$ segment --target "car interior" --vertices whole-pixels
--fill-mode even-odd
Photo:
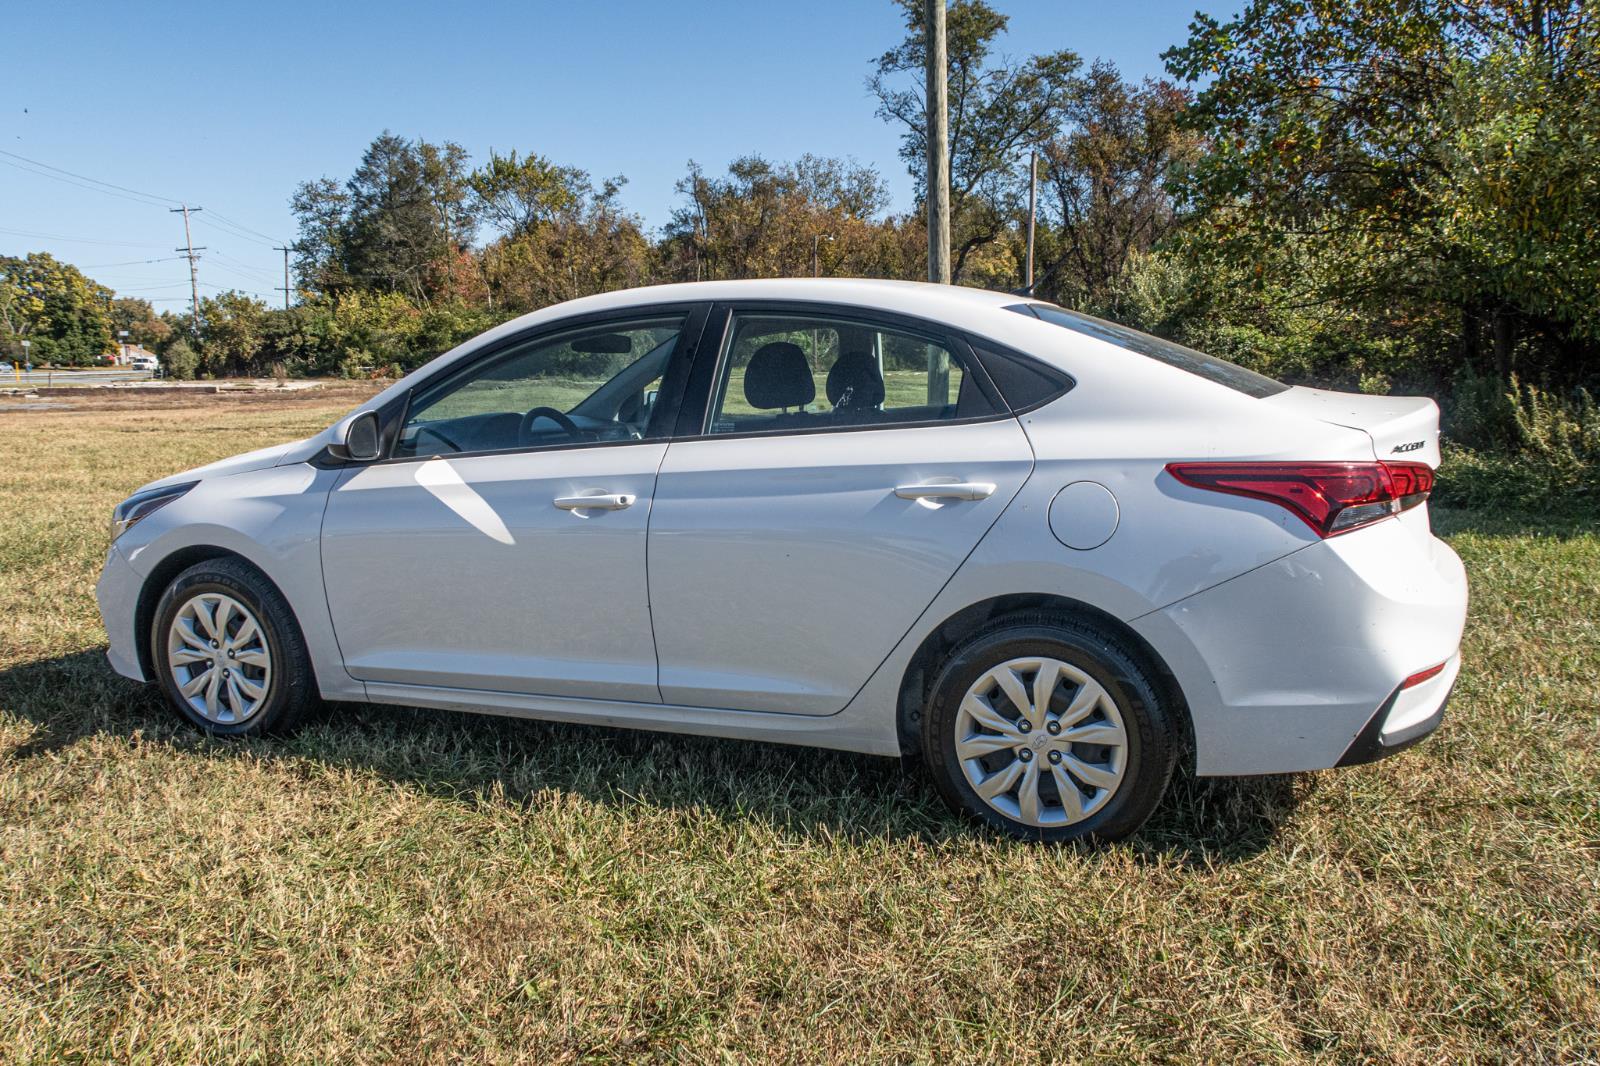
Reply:
[[[748,320],[739,324],[725,364],[715,413],[710,424],[711,433],[800,432],[869,425],[928,422],[993,413],[993,407],[961,364],[944,346],[902,334],[832,321]],[[818,400],[817,376],[822,375],[824,403]]]
[[[512,353],[462,382],[445,382],[443,387],[419,395],[413,402],[395,449],[396,456],[419,456],[446,453],[487,452],[576,443],[641,439],[652,415],[660,381],[676,345],[676,332],[594,388],[589,382],[600,368],[609,369],[632,352],[635,338],[625,333],[600,333],[565,341],[559,354],[566,356],[565,363],[549,358],[548,348]],[[580,396],[576,403],[562,402]]]

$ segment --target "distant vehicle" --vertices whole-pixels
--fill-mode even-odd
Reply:
[[[159,373],[160,367],[158,359],[152,355],[135,355],[130,358],[129,365],[132,369]]]
[[[1184,347],[1032,299],[968,289],[895,282],[802,279],[673,285],[589,297],[512,320],[432,361],[313,438],[239,456],[147,485],[117,507],[98,595],[117,671],[159,684],[181,714],[211,734],[252,735],[292,727],[320,696],[814,745],[922,759],[949,804],[1002,831],[1033,840],[1117,839],[1139,828],[1156,806],[1180,757],[1203,775],[1263,774],[1355,765],[1403,749],[1436,729],[1458,673],[1468,587],[1460,560],[1431,533],[1426,502],[1439,460],[1438,408],[1432,401],[1296,389]]]

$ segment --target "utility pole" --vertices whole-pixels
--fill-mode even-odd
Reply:
[[[1030,182],[1029,205],[1026,238],[1026,254],[1024,290],[1028,296],[1033,295],[1034,279],[1035,237],[1037,206],[1037,150],[1030,151]]]
[[[946,18],[945,0],[924,0],[926,91],[926,193],[929,247],[928,260],[930,282],[947,284],[951,283],[948,118]]]
[[[289,254],[292,248],[288,246],[275,246],[273,250],[281,251],[284,255],[284,285],[280,288],[284,295],[284,309],[288,311],[290,304],[290,289]]]
[[[820,277],[819,241],[825,239],[831,242],[835,239],[833,234],[822,234],[818,233],[813,235],[813,252],[812,256],[813,278]]]
[[[190,214],[204,209],[200,207],[190,208],[186,203],[177,209],[169,209],[170,213],[183,213],[186,245],[175,250],[186,254],[191,275],[192,307],[192,329],[198,337],[200,319],[198,308],[198,299],[197,252],[205,250],[203,246],[199,248],[193,247],[190,225]]]

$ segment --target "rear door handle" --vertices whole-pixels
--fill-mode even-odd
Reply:
[[[566,510],[619,510],[631,506],[637,498],[634,494],[599,494],[558,497],[553,502],[556,507]]]
[[[993,494],[996,488],[995,483],[977,482],[949,482],[945,483],[925,483],[898,486],[894,491],[897,496],[906,499],[939,499],[982,500]]]

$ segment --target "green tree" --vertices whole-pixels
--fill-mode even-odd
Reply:
[[[791,163],[774,163],[757,156],[742,157],[730,164],[726,177],[709,176],[694,162],[676,189],[690,201],[675,211],[665,229],[661,251],[670,275],[684,280],[811,275],[815,253],[819,272],[825,264],[828,273],[871,276],[882,273],[883,231],[894,223],[877,221],[888,202],[887,190],[876,170],[853,162],[807,155]]]
[[[110,308],[110,324],[115,339],[120,340],[120,331],[128,331],[128,342],[153,350],[165,342],[171,331],[169,324],[156,314],[151,304],[145,300],[125,297],[112,300]]]
[[[1111,299],[1136,256],[1154,248],[1174,230],[1179,220],[1168,187],[1176,168],[1197,158],[1201,139],[1180,124],[1189,99],[1187,93],[1168,82],[1149,80],[1137,85],[1125,82],[1111,64],[1096,63],[1067,111],[1065,127],[1042,146],[1040,173],[1040,219],[1035,277],[1037,294],[1071,306],[1102,306]]]
[[[514,150],[504,157],[492,151],[489,160],[470,174],[468,180],[479,218],[511,238],[527,235],[540,225],[567,217],[595,195],[588,173],[574,168],[558,166],[542,156],[533,153],[521,159]]]
[[[111,327],[112,291],[86,277],[78,268],[57,261],[50,254],[40,252],[21,257],[0,257],[0,325],[5,332],[6,357],[21,360],[23,339],[30,340],[29,357],[34,364],[90,365],[114,349]]]
[[[161,362],[167,376],[180,380],[194,379],[199,373],[200,357],[186,337],[177,334],[165,347],[161,354]]]
[[[948,89],[953,280],[961,282],[975,253],[1011,228],[1021,212],[1027,186],[1018,168],[1032,146],[1040,145],[1061,126],[1078,88],[1076,77],[1082,59],[1069,49],[1012,61],[995,58],[994,47],[1009,21],[983,0],[953,0],[947,14]],[[907,38],[878,59],[867,86],[879,101],[878,116],[903,127],[901,153],[916,184],[919,200],[925,199],[926,115],[923,93],[926,41],[921,0],[897,0],[905,15]]]
[[[1459,357],[1477,363],[1480,333],[1489,325],[1498,373],[1510,374],[1519,337],[1538,342],[1528,348],[1540,371],[1569,379],[1583,376],[1600,334],[1600,243],[1595,240],[1600,210],[1600,52],[1595,11],[1581,0],[1419,0],[1399,5],[1371,0],[1252,0],[1239,17],[1226,22],[1198,15],[1186,44],[1167,53],[1169,70],[1202,86],[1190,115],[1210,147],[1190,170],[1182,191],[1207,255],[1280,291],[1287,303],[1357,311],[1382,328],[1441,319],[1457,332]]]
[[[316,291],[333,292],[355,287],[402,293],[419,302],[456,291],[462,255],[470,246],[477,225],[464,148],[448,141],[439,146],[422,140],[411,141],[386,131],[370,144],[355,172],[342,186],[327,178],[301,184],[291,201],[301,235],[295,246],[303,284]]]
[[[264,355],[264,335],[267,307],[262,301],[231,290],[201,300],[200,370],[210,376],[261,375],[269,368]]]

